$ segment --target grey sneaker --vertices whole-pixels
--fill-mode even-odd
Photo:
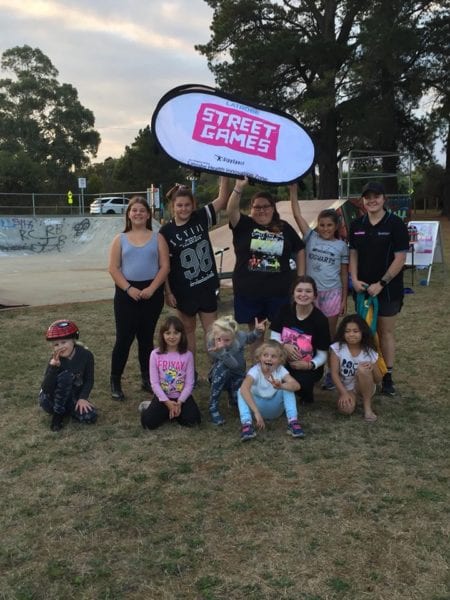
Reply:
[[[142,401],[139,405],[138,409],[140,413],[141,413],[148,408],[148,407],[151,403],[151,400],[146,400],[148,401]]]

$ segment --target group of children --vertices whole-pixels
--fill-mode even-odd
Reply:
[[[247,333],[239,331],[236,321],[230,316],[218,318],[211,326],[207,336],[207,350],[212,363],[208,379],[210,384],[209,415],[213,425],[223,425],[225,421],[218,407],[222,392],[227,392],[230,405],[238,408],[241,424],[241,438],[244,442],[256,436],[253,421],[258,429],[264,428],[266,419],[274,419],[285,413],[288,423],[287,433],[297,438],[305,436],[298,417],[295,391],[299,391],[300,385],[285,366],[286,354],[282,344],[274,340],[263,340],[268,321],[255,319],[254,330]],[[337,388],[338,395],[337,406],[341,413],[350,414],[354,411],[358,396],[362,397],[364,418],[368,423],[377,420],[371,404],[376,384],[381,380],[373,334],[364,320],[355,314],[344,317],[337,328],[337,319],[345,313],[347,301],[348,252],[346,244],[337,238],[338,218],[334,210],[319,213],[317,229],[313,232],[300,213],[295,184],[290,191],[294,217],[304,237],[307,251],[307,272],[317,283],[318,293],[316,304],[328,319],[331,336],[334,340],[329,353],[329,365],[324,388]],[[180,425],[191,426],[201,423],[201,415],[192,393],[195,386],[194,356],[188,348],[188,336],[182,321],[177,316],[169,316],[160,327],[158,347],[151,352],[149,364],[150,385],[154,395],[152,400],[140,403],[141,423],[144,428],[155,429],[168,420],[176,420]],[[62,428],[64,416],[69,415],[81,422],[94,423],[97,417],[95,408],[88,399],[93,385],[94,360],[91,352],[78,343],[78,327],[71,321],[60,320],[50,325],[45,338],[52,344],[52,355],[46,371],[40,394],[40,406],[52,415],[51,428],[55,432]],[[261,340],[255,354],[255,364],[246,373],[245,346]]]
[[[246,441],[256,436],[253,421],[259,430],[265,427],[265,419],[275,419],[285,413],[288,422],[287,433],[296,438],[304,437],[304,432],[298,420],[296,396],[301,387],[285,367],[286,353],[282,344],[275,340],[262,341],[255,353],[256,362],[246,373],[245,346],[264,336],[267,321],[255,322],[255,329],[247,334],[239,330],[236,321],[230,316],[218,318],[213,324],[208,335],[208,353],[213,362],[208,376],[210,387],[209,408],[210,420],[216,425],[223,425],[225,421],[219,410],[219,403],[222,392],[227,392],[230,405],[238,408],[241,424],[241,440]],[[174,420],[185,426],[193,426],[201,423],[200,411],[192,395],[195,384],[195,368],[193,354],[188,349],[186,332],[180,318],[169,315],[160,327],[158,347],[150,354],[149,375],[154,398],[140,404],[141,422],[144,428],[155,429],[168,420]],[[51,431],[60,431],[65,415],[85,423],[95,423],[98,414],[89,399],[94,380],[94,360],[91,352],[78,343],[79,331],[74,321],[60,320],[51,324],[45,336],[52,346],[52,353],[44,378],[39,398],[41,407],[52,416]],[[377,364],[378,356],[370,328],[360,316],[354,314],[344,318],[338,327],[334,342],[330,348],[330,366],[332,379],[338,391],[337,407],[341,413],[350,414],[355,410],[358,395],[362,397],[365,421],[372,422],[377,419],[370,405],[376,384],[382,379]]]

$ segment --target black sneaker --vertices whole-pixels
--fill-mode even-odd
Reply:
[[[63,415],[55,413],[54,413],[52,418],[50,427],[51,431],[56,432],[60,431],[63,427]]]
[[[382,382],[381,393],[385,395],[391,396],[395,396],[396,395],[396,391],[393,380],[392,379],[392,374],[388,372],[384,376]]]

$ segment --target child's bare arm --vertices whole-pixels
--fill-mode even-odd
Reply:
[[[340,359],[332,349],[330,352],[330,370],[332,379],[340,396],[346,395],[347,391],[341,380],[339,370],[340,372]]]
[[[294,218],[304,238],[310,230],[309,225],[302,215],[301,212],[298,199],[298,187],[296,183],[289,185],[289,189],[291,205],[292,210]]]
[[[289,374],[286,374],[281,381],[281,384],[280,389],[284,389],[283,390],[295,392],[300,390],[301,389],[301,385],[300,384],[294,377]]]

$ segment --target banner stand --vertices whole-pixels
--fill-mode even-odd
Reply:
[[[445,269],[442,235],[439,221],[410,221],[408,224],[408,229],[410,236],[410,248],[407,254],[405,265],[412,269],[412,281],[414,284],[414,274],[415,270],[427,270],[427,275],[426,279],[421,279],[419,284],[429,286],[433,264],[442,263]]]

